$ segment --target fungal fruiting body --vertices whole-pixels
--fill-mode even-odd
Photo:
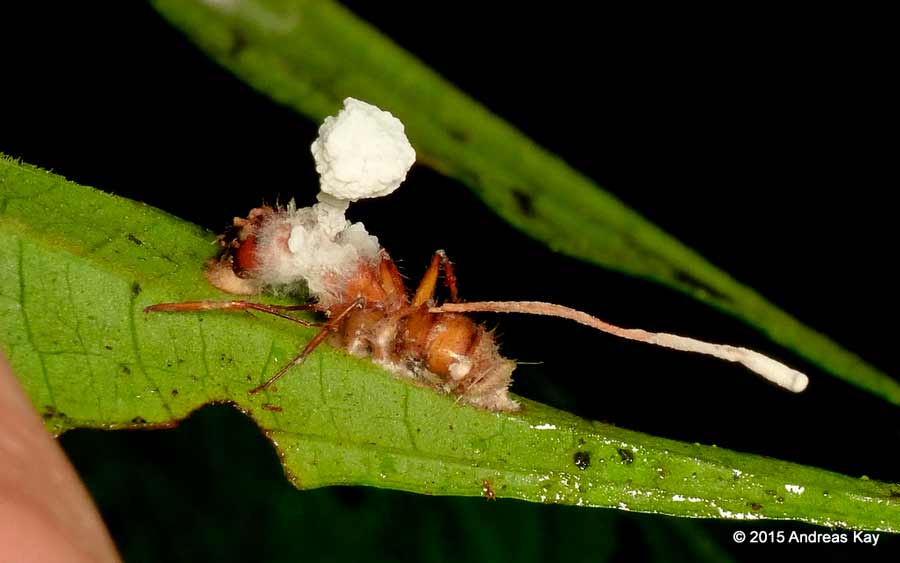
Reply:
[[[369,357],[406,379],[456,397],[461,402],[490,410],[511,411],[520,408],[507,394],[515,362],[501,357],[492,333],[463,314],[474,312],[512,312],[555,316],[570,319],[617,336],[686,351],[697,352],[740,363],[782,387],[799,393],[808,385],[806,376],[765,356],[743,348],[707,343],[680,336],[616,327],[587,314],[558,305],[536,302],[459,302],[453,266],[442,251],[437,251],[416,290],[409,293],[393,260],[362,224],[347,221],[344,214],[350,203],[362,198],[383,196],[398,188],[416,157],[399,120],[371,105],[348,98],[338,116],[326,118],[312,147],[321,185],[317,203],[309,207],[262,207],[252,210],[246,218],[236,218],[232,227],[218,239],[221,247],[219,257],[208,264],[207,278],[214,286],[232,294],[255,295],[267,290],[286,292],[305,286],[314,302],[293,306],[265,305],[248,301],[167,303],[148,307],[147,311],[256,310],[322,329],[293,360],[251,393],[269,387],[292,367],[298,365],[326,338],[356,355]],[[295,310],[315,310],[329,317],[326,323],[311,323],[286,314]],[[442,269],[451,301],[439,306],[433,295]]]

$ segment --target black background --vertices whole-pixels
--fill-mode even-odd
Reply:
[[[887,40],[874,15],[836,13],[582,12],[577,4],[555,6],[553,13],[538,9],[488,10],[480,3],[454,3],[439,12],[407,5],[349,2],[350,7],[478,100],[729,273],[891,375],[897,372],[892,322],[899,308],[892,271],[895,170],[887,160],[891,122]],[[740,323],[670,290],[558,255],[501,222],[462,186],[418,165],[398,192],[382,200],[360,203],[351,210],[416,279],[433,250],[444,247],[455,262],[464,299],[536,299],[567,304],[620,324],[751,346],[807,370],[813,380],[807,393],[797,397],[769,386],[735,366],[613,339],[561,321],[513,317],[484,319],[498,330],[505,355],[536,364],[519,366],[514,392],[589,417],[647,433],[777,457],[857,476],[899,481],[897,409],[822,372]],[[260,202],[290,197],[311,201],[318,183],[308,149],[318,126],[238,82],[142,3],[34,4],[5,18],[0,150],[84,184],[143,201],[215,231]],[[153,478],[176,490],[223,468],[196,452],[193,467],[170,459],[176,450],[220,422],[248,436],[249,446],[214,440],[201,449],[228,465],[238,458],[266,483],[280,478],[266,445],[229,412],[212,411],[172,433],[108,435],[76,431],[63,439],[126,554],[144,553],[127,522],[141,513],[170,538],[179,521],[148,515],[158,508],[135,490],[151,465]],[[352,490],[301,493],[324,504],[334,495],[350,515],[399,503],[424,515],[457,506],[472,518],[514,518],[534,509],[512,501],[495,510],[403,494]],[[616,554],[638,557],[643,520],[625,516]],[[104,484],[98,449],[109,450],[127,474],[118,485]],[[571,509],[547,508],[551,516],[577,524],[607,518]],[[730,549],[731,524],[708,525],[720,545]],[[158,540],[166,549],[183,550],[179,539]],[[111,491],[129,491],[130,512]],[[208,497],[231,494],[209,486]],[[860,552],[850,549],[833,553],[835,558]],[[892,543],[870,553],[886,556]]]

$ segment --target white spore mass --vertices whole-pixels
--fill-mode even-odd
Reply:
[[[312,145],[311,149],[321,181],[321,191],[341,200],[354,201],[365,198],[386,196],[398,188],[415,160],[415,152],[405,134],[404,125],[393,115],[370,104],[348,97],[344,102],[344,107],[335,117],[327,117],[319,129],[319,136]]]

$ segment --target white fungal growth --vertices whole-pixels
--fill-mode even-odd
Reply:
[[[391,114],[372,105],[352,98],[344,100],[344,108],[334,117],[327,117],[319,129],[319,135],[311,148],[321,180],[321,191],[341,200],[354,201],[361,199],[388,195],[402,183],[415,160],[415,153],[404,132],[404,125]]]
[[[367,103],[348,97],[337,116],[326,118],[311,148],[320,177],[319,202],[311,207],[296,209],[291,205],[274,220],[266,223],[260,230],[259,260],[265,283],[273,287],[294,285],[300,279],[305,281],[310,292],[318,298],[320,304],[328,305],[338,298],[346,280],[354,275],[361,264],[379,258],[380,246],[376,237],[368,234],[362,223],[352,223],[344,217],[349,204],[360,199],[387,195],[399,186],[415,159],[415,153],[405,135],[403,124],[389,113]]]
[[[310,207],[297,209],[292,206],[272,220],[265,223],[258,234],[260,244],[257,258],[260,263],[259,272],[264,273],[266,284],[274,287],[295,285],[301,279],[305,281],[310,292],[319,298],[320,303],[328,305],[333,299],[337,298],[346,280],[354,274],[361,263],[377,260],[380,248],[377,238],[368,234],[362,223],[352,223],[343,216],[343,209],[330,203],[321,202]]]
[[[802,392],[808,386],[808,378],[805,374],[752,350],[740,347],[710,343],[667,333],[655,333],[639,329],[629,329],[618,327],[580,311],[559,305],[540,302],[511,302],[489,301],[488,302],[446,303],[439,307],[431,307],[430,312],[452,312],[461,313],[484,312],[520,313],[552,316],[568,319],[619,337],[682,351],[693,352],[712,356],[725,360],[739,363],[771,382],[793,392]]]

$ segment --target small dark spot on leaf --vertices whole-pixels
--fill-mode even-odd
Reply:
[[[670,473],[669,470],[664,467],[657,467],[656,469],[657,475],[659,479],[664,479],[669,476]]]
[[[452,431],[454,430],[452,429],[454,429],[452,424],[450,425],[449,426],[449,430]]]
[[[578,469],[583,471],[589,467],[591,463],[591,457],[589,452],[583,451],[577,451],[573,457],[573,461],[575,465]]]
[[[453,128],[449,128],[448,132],[453,139],[461,143],[468,143],[470,139],[470,135],[465,130]]]
[[[246,377],[247,381],[251,381],[253,380],[251,375],[247,375]]]
[[[232,41],[227,53],[229,57],[238,57],[248,46],[248,41],[246,35],[240,30],[236,29],[232,29]]]
[[[586,444],[586,442],[584,438],[579,438],[578,443],[579,446],[582,446]]]
[[[784,502],[784,498],[780,496],[779,496],[775,499],[777,503],[781,504]]]
[[[175,361],[179,364],[185,363],[184,362],[185,360],[180,358]]]
[[[535,214],[534,206],[532,197],[527,193],[516,188],[512,188],[512,194],[521,213],[528,217],[533,217]]]
[[[632,452],[628,450],[620,447],[617,451],[620,458],[623,463],[627,465],[633,463],[634,459],[634,456]]]
[[[128,366],[124,364],[120,364],[120,370],[123,375],[129,375],[131,374],[131,370]]]
[[[267,410],[267,411],[279,413],[283,412],[283,408],[280,406],[265,403],[261,405],[263,409]]]
[[[113,349],[112,346],[108,345],[104,345],[104,349],[108,350],[112,350]]]
[[[715,289],[687,273],[677,270],[675,270],[673,274],[676,281],[688,286],[695,291],[723,302],[730,302],[731,300],[727,295]]]
[[[776,491],[774,490],[768,489],[770,490],[765,490],[765,493],[770,496],[774,496],[776,495]]]
[[[147,420],[140,416],[135,416],[131,421],[132,423],[137,424],[146,424]]]
[[[138,246],[141,246],[145,243],[139,239],[131,233],[126,233],[125,238],[134,244]]]
[[[176,389],[172,389],[171,392],[171,394],[173,397],[178,395],[179,393],[180,392]]]
[[[65,414],[59,411],[51,405],[47,405],[44,407],[44,411],[41,416],[45,420],[49,420],[53,418],[58,418],[62,419],[67,418]]]
[[[750,507],[752,511],[759,511],[762,509],[762,505],[757,503],[752,503],[751,502]]]
[[[422,429],[418,428],[417,427],[416,432],[421,432],[421,430]]]
[[[141,293],[142,289],[140,284],[136,281],[131,284],[131,291],[132,295],[136,297],[137,296]]]

